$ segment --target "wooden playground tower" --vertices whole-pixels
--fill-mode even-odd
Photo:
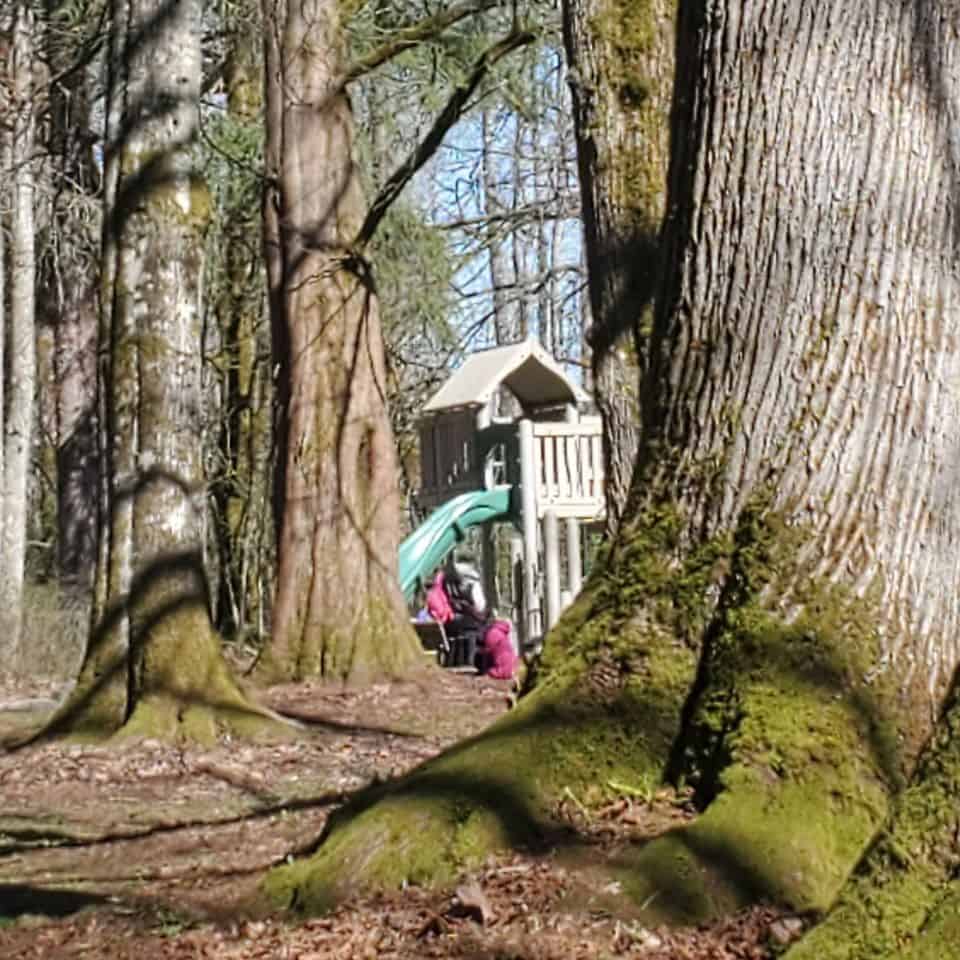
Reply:
[[[510,514],[497,519],[511,520],[520,532],[511,538],[511,570],[523,570],[513,583],[513,618],[525,647],[535,646],[582,586],[582,525],[601,521],[605,508],[601,418],[584,414],[590,398],[534,340],[514,344],[474,352],[425,405],[420,422],[421,486],[416,499],[421,508],[436,511],[455,497],[469,501],[470,492],[509,488]],[[495,600],[495,556],[492,521],[481,525],[482,562],[488,597]],[[561,521],[566,530],[566,585],[561,585]]]

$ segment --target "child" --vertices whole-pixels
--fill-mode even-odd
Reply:
[[[442,624],[447,624],[454,619],[454,612],[449,600],[444,583],[444,575],[442,571],[437,571],[432,584],[426,595],[426,611],[430,618]]]
[[[486,629],[483,640],[483,672],[495,679],[512,679],[516,669],[518,658],[511,637],[511,624],[508,620],[496,619]]]

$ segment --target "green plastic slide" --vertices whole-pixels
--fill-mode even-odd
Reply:
[[[399,578],[402,591],[407,603],[412,601],[418,588],[444,561],[452,549],[465,538],[467,529],[494,520],[511,517],[511,487],[503,486],[459,495],[439,507],[412,533],[401,544],[399,550]]]

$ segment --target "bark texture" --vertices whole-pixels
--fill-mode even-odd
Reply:
[[[103,386],[107,427],[109,476],[98,578],[100,589],[89,649],[77,687],[53,727],[102,734],[118,729],[152,736],[175,735],[210,740],[223,723],[238,729],[263,719],[236,687],[221,656],[218,638],[211,626],[202,557],[204,494],[201,455],[201,306],[204,236],[209,214],[208,190],[192,166],[189,149],[196,130],[201,73],[199,0],[132,0],[114,4],[105,243],[103,349],[109,358]]]
[[[344,39],[337,0],[266,0],[267,162],[270,185],[265,198],[265,232],[277,379],[279,467],[275,490],[278,527],[278,580],[271,637],[262,666],[267,673],[293,678],[318,677],[355,682],[402,673],[422,659],[395,579],[400,516],[398,468],[386,403],[386,377],[379,311],[369,264],[351,246],[364,220],[364,202],[353,158],[353,117],[341,84]]]
[[[56,446],[57,571],[62,584],[85,591],[92,587],[96,558],[100,473],[96,395],[96,355],[98,322],[99,238],[100,228],[97,204],[98,174],[89,132],[92,120],[89,100],[91,79],[82,71],[73,71],[54,83],[49,91],[50,115],[48,148],[63,176],[53,194],[52,225],[47,254],[42,265],[41,314],[53,337],[52,403],[54,407],[52,436]],[[47,52],[54,74],[69,70],[74,52],[67,43],[51,39]]]
[[[0,644],[0,661],[9,666],[15,663],[20,637],[25,566],[28,501],[28,480],[34,430],[34,397],[37,365],[35,322],[36,297],[35,184],[33,154],[35,145],[34,91],[34,19],[30,3],[18,2],[14,9],[9,63],[10,147],[12,202],[9,223],[9,326],[2,334],[7,337],[7,368],[13,375],[3,381],[5,412],[3,419],[2,498],[0,502]]]
[[[959,6],[951,2],[911,5],[773,0],[748,5],[718,2],[681,7],[662,283],[641,384],[641,434],[633,486],[616,540],[583,594],[552,632],[522,708],[481,737],[361,802],[336,823],[315,858],[274,876],[274,892],[310,906],[340,895],[343,863],[354,884],[373,886],[447,878],[496,847],[530,840],[549,825],[550,800],[564,784],[580,797],[628,769],[625,784],[660,775],[693,784],[701,816],[623,858],[621,879],[650,918],[689,922],[766,899],[814,916],[826,911],[887,817],[891,796],[900,795],[886,837],[867,859],[865,889],[846,894],[837,927],[804,956],[886,957],[909,945],[917,957],[945,955],[956,894],[956,702],[936,721],[958,664],[956,423],[960,412],[960,345],[954,324],[960,287],[956,263]],[[875,948],[862,933],[883,928]]]
[[[674,35],[676,0],[565,0],[564,31],[574,109],[591,309],[593,324],[588,336],[595,398],[603,419],[607,486],[607,530],[614,531],[627,501],[639,438],[640,424],[638,395],[645,349],[652,321],[653,299],[660,276],[660,226],[665,208],[670,103],[673,87]]]

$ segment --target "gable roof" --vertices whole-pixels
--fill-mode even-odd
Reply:
[[[501,384],[507,385],[525,409],[541,406],[586,403],[589,398],[582,388],[573,382],[547,352],[535,340],[529,339],[519,343],[477,351],[468,356],[462,366],[458,368],[423,408],[423,413],[428,414],[461,407],[478,407],[487,403]]]

